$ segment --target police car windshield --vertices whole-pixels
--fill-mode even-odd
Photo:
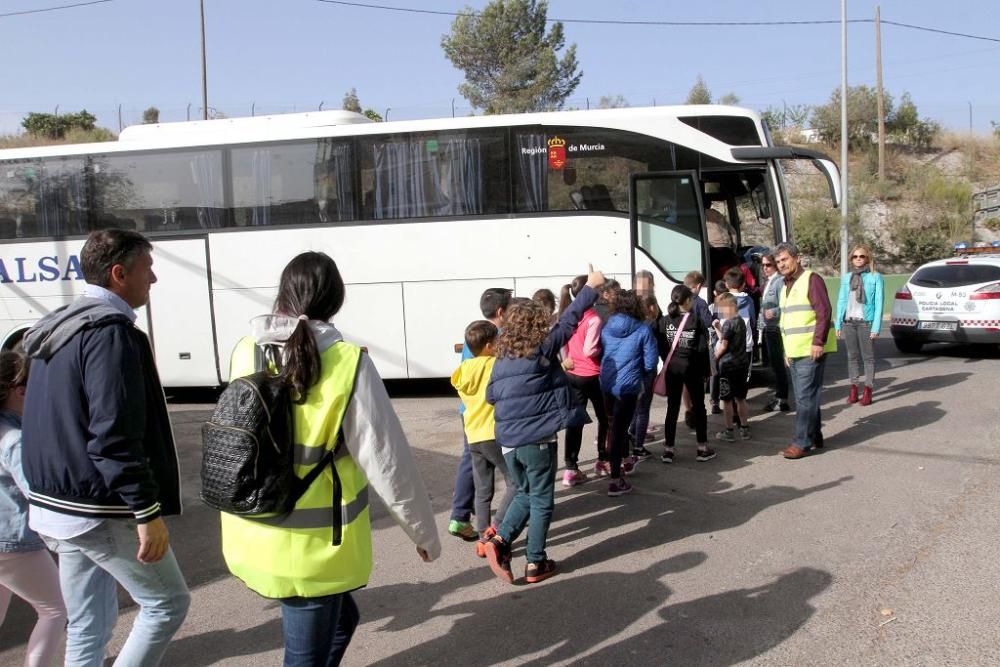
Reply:
[[[944,265],[925,267],[918,270],[909,281],[915,285],[925,287],[940,287],[947,288],[964,286],[990,282],[1000,281],[1000,266],[996,266],[984,264],[965,264],[961,265]]]

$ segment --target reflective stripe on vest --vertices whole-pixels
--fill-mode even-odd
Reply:
[[[222,538],[223,554],[230,571],[257,593],[270,598],[324,596],[356,589],[367,584],[372,564],[371,529],[369,519],[369,491],[366,477],[342,444],[334,460],[333,469],[326,468],[302,496],[288,515],[249,519],[222,513]],[[304,476],[336,441],[352,392],[361,354],[361,348],[340,341],[321,353],[321,380],[310,389],[305,404],[293,404],[294,460],[297,476]],[[254,341],[248,338],[241,340],[233,355],[232,369],[234,378],[252,372]],[[334,496],[334,470],[339,481],[340,502],[341,544],[331,545],[335,515],[331,507]]]
[[[813,272],[807,269],[792,285],[790,291],[783,286],[779,291],[780,326],[785,353],[790,358],[810,357],[815,332],[816,314],[808,298],[809,285]],[[827,334],[824,349],[826,353],[835,352],[837,348],[836,339],[831,330]]]

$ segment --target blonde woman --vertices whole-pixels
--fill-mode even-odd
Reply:
[[[879,336],[882,322],[884,301],[884,279],[876,270],[871,250],[867,245],[856,245],[850,255],[850,273],[842,277],[835,321],[836,336],[846,342],[848,360],[848,371],[851,387],[847,403],[852,404],[859,402],[864,406],[871,405],[875,366],[873,342]],[[859,362],[863,362],[864,378],[863,388],[859,393],[861,375]]]

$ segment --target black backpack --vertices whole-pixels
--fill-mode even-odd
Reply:
[[[305,478],[298,478],[294,471],[294,442],[292,424],[292,402],[288,386],[266,368],[280,368],[280,356],[277,345],[265,348],[255,347],[255,373],[232,381],[221,394],[211,418],[202,428],[203,450],[201,473],[201,499],[209,506],[220,511],[249,518],[255,515],[290,513],[301,496],[333,459],[336,448],[329,450]]]

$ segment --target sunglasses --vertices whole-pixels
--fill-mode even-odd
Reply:
[[[852,255],[852,259],[868,259],[868,255],[854,254],[856,255]]]

